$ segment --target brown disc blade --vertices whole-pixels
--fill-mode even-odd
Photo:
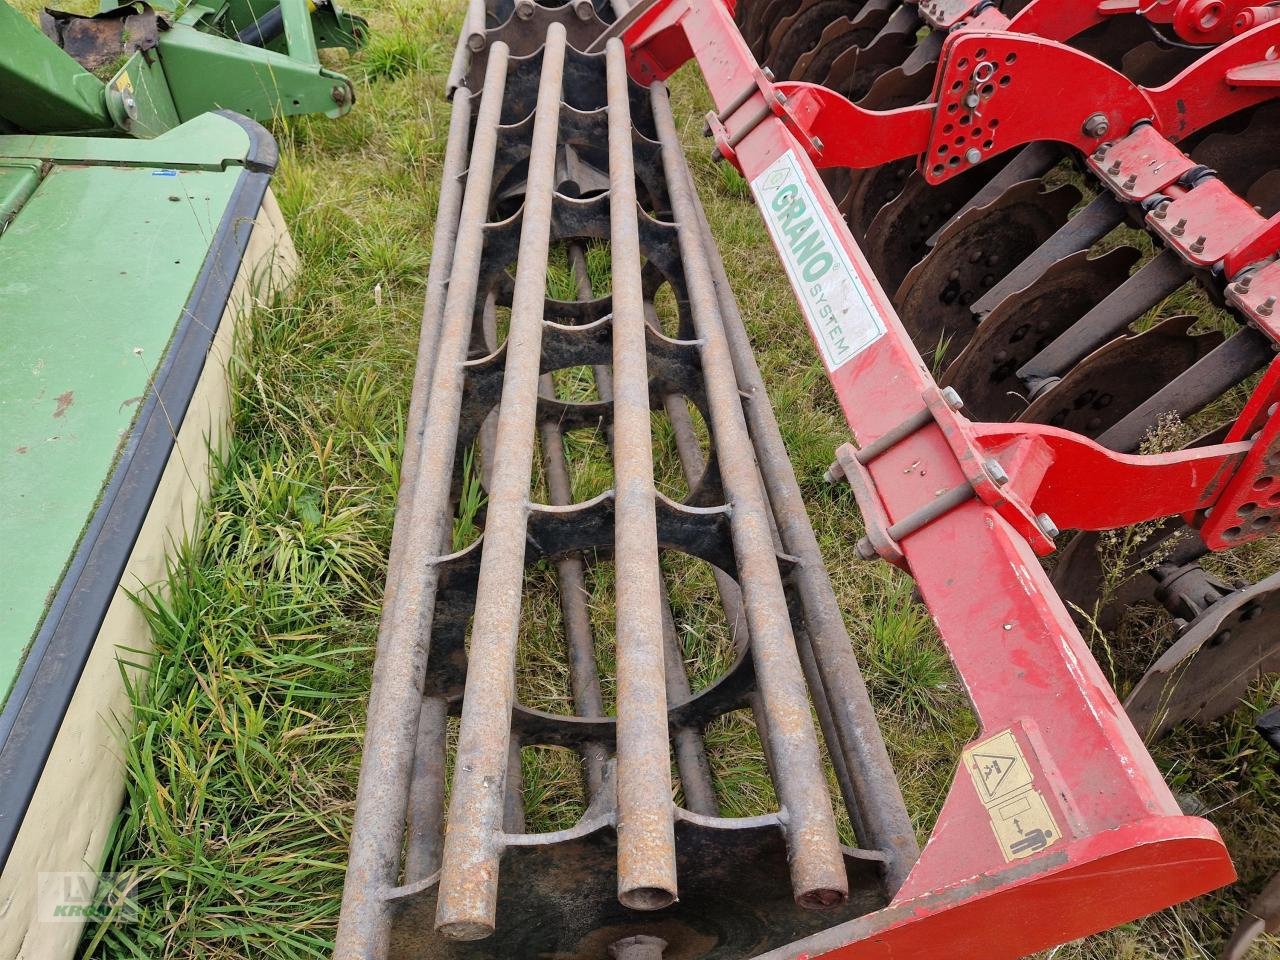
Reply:
[[[960,353],[976,329],[969,306],[1062,226],[1081,193],[1069,184],[1045,192],[1039,179],[1015,184],[990,204],[969,210],[944,230],[932,252],[911,270],[893,299],[906,329],[922,352],[940,359]]]
[[[1095,438],[1224,341],[1223,335],[1216,331],[1194,335],[1189,332],[1198,319],[1195,315],[1168,318],[1141,334],[1120,337],[1100,348],[1071,370],[1059,382],[1036,398],[1018,419],[1025,422],[1047,423]]]
[[[862,3],[857,0],[804,0],[796,12],[778,22],[769,38],[768,49],[768,62],[777,77],[795,79],[794,70],[799,58],[815,48],[827,27],[837,21],[850,21],[860,10]]]
[[[1227,596],[1196,618],[1141,679],[1124,703],[1137,731],[1151,741],[1182,721],[1208,722],[1235,709],[1253,681],[1263,673],[1280,671],[1280,572]]]
[[[1098,258],[1089,259],[1088,251],[1079,251],[1055,263],[1032,284],[1006,298],[981,321],[973,335],[942,376],[941,382],[958,390],[972,416],[991,421],[1018,419],[1027,406],[1025,389],[1017,374],[1018,368],[1124,281],[1139,255],[1132,247],[1120,247]]]
[[[836,60],[852,48],[863,48],[875,37],[888,19],[888,11],[882,7],[873,7],[869,5],[861,10],[856,18],[842,17],[826,25],[814,46],[798,58],[788,74],[790,79],[828,85],[831,69]]]

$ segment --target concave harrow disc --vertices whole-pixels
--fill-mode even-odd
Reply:
[[[1232,393],[1274,358],[1274,344],[1262,333],[1221,310],[1224,283],[1213,271],[1195,271],[1171,253],[1161,253],[1138,233],[1145,211],[1119,202],[1055,146],[1035,144],[979,165],[938,186],[927,186],[911,158],[871,169],[823,171],[843,212],[921,352],[934,363],[939,382],[957,389],[974,418],[1052,424],[1096,438],[1116,451],[1135,452],[1170,418],[1216,422],[1240,412]],[[1185,617],[1186,596],[1160,587],[1171,578],[1155,568],[1102,597],[1095,534],[1086,534],[1061,557],[1053,575],[1063,597],[1085,617],[1113,629],[1121,611],[1139,602],[1162,604],[1176,619],[1178,640],[1135,690],[1132,708],[1142,730],[1152,737],[1189,716],[1207,720],[1234,709],[1254,679],[1280,657],[1280,586],[1273,579],[1215,596],[1215,605]],[[823,0],[740,0],[736,16],[751,47],[781,80],[802,80],[830,87],[867,109],[888,110],[929,100],[946,30],[928,24],[915,3],[846,3],[826,30],[786,32],[826,7]],[[1268,217],[1280,210],[1280,105],[1272,100],[1231,115],[1180,144],[1185,151]],[[1166,82],[1211,48],[1188,44],[1137,16],[1118,16],[1075,37],[1071,44],[1149,86]],[[1167,540],[1180,542],[1178,571],[1187,583],[1205,575],[1198,562],[1208,551],[1191,531],[1172,523]],[[850,84],[846,65],[865,57],[876,77],[867,85]],[[1245,604],[1258,624],[1246,632],[1224,624]],[[852,27],[863,17],[885,25],[871,41]],[[1005,1],[995,5],[1011,17],[1029,4]],[[926,3],[935,19],[949,5]]]

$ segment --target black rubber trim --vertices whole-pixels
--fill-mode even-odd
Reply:
[[[65,715],[171,455],[177,431],[170,426],[182,424],[227,304],[270,180],[270,173],[247,168],[240,176],[171,343],[117,465],[71,562],[0,716],[0,870],[7,861]],[[254,165],[272,170],[278,154],[269,134],[258,124],[233,114],[223,114],[248,130],[254,143]]]
[[[268,130],[256,121],[241,114],[226,110],[218,110],[213,113],[237,124],[249,135],[250,147],[242,162],[249,171],[272,174],[279,164],[279,151],[277,142]]]

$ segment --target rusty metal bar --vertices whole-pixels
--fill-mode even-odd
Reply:
[[[763,494],[751,455],[750,440],[735,382],[709,375],[705,381],[713,431],[721,454],[719,468],[732,506],[731,529],[741,580],[750,581],[754,590],[743,593],[757,681],[765,705],[775,764],[779,772],[778,792],[788,821],[787,839],[791,857],[793,892],[798,904],[814,908],[827,907],[847,899],[848,887],[802,672],[791,631]],[[702,342],[703,368],[733,369],[724,332],[716,321],[718,305],[698,221],[697,202],[684,171],[683,159],[665,88],[655,84],[651,91],[664,171],[677,224],[686,224],[679,236],[695,329]]]
[[[487,936],[494,928],[498,887],[498,867],[511,713],[514,702],[514,663],[520,616],[529,489],[536,417],[542,320],[554,187],[554,177],[566,44],[565,28],[554,23],[547,33],[534,126],[509,335],[496,443],[503,457],[493,468],[478,591],[488,599],[477,607],[469,657],[486,668],[468,671],[463,703],[458,753],[445,840],[436,926],[449,939],[472,940]]]
[[[609,144],[611,245],[613,274],[613,452],[616,499],[615,554],[617,597],[618,896],[621,903],[634,909],[653,910],[668,906],[677,896],[675,848],[664,657],[661,577],[658,553],[645,324],[627,70],[621,41],[613,40],[606,51]]]
[[[421,450],[404,532],[403,565],[413,579],[395,588],[388,601],[379,635],[357,799],[359,814],[353,827],[348,866],[348,888],[363,891],[360,896],[345,896],[334,957],[352,960],[385,955],[391,910],[376,892],[391,888],[398,881],[414,748],[417,738],[426,647],[422,640],[430,624],[439,568],[433,561],[444,543],[463,382],[462,368],[470,332],[478,279],[474,266],[482,252],[508,62],[506,45],[499,43],[491,47],[453,251],[453,262],[422,433]]]

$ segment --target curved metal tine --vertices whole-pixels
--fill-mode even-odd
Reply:
[[[1140,253],[1132,247],[1119,247],[1099,257],[1090,258],[1087,250],[1078,251],[1050,265],[1033,283],[1003,299],[995,309],[980,321],[971,339],[938,379],[941,385],[956,388],[972,417],[993,421],[1018,419],[1029,403],[1016,372],[1018,367],[1126,280]]]
[[[404,525],[404,568],[418,572],[417,579],[396,587],[381,624],[367,719],[367,729],[335,957],[352,960],[366,956],[366,946],[383,941],[390,922],[390,906],[379,892],[394,886],[399,877],[413,759],[412,751],[419,729],[421,676],[426,664],[415,653],[420,637],[429,632],[440,569],[434,561],[445,541],[464,378],[463,368],[474,315],[478,282],[477,263],[482,252],[507,69],[506,45],[495,44],[491,52],[476,124],[437,349],[410,510]]]
[[[1057,165],[1062,156],[1062,149],[1056,144],[1037,142],[1024,147],[1006,164],[965,204],[958,209],[928,240],[930,246],[936,245],[942,234],[955,222],[971,210],[987,205],[1017,183],[1041,177]]]
[[[1053,265],[1074,253],[1087,250],[1095,243],[1122,223],[1126,215],[1126,207],[1110,193],[1105,192],[1098,195],[1022,262],[997,283],[973,304],[972,311],[980,321],[1008,296],[1027,287]]]
[[[881,76],[899,70],[914,46],[918,21],[912,5],[900,5],[875,35],[864,44],[844,51],[832,63],[824,84],[867,109],[884,109],[921,102],[928,97],[932,84],[933,69],[927,68],[911,73],[914,82],[909,99],[891,89],[875,92]]]
[[[718,322],[718,303],[706,253],[697,230],[697,201],[684,169],[679,140],[664,88],[656,84],[651,91],[664,168],[676,221],[690,226],[678,234],[695,330],[701,341],[711,432],[716,437],[719,466],[726,493],[732,503],[731,532],[741,582],[750,586],[743,593],[758,688],[765,703],[774,761],[782,775],[775,786],[789,818],[787,839],[794,897],[800,905],[821,909],[847,900],[848,883],[800,665],[793,639],[764,497],[757,475],[737,384],[731,378],[706,376],[707,369],[728,369],[731,363],[724,331]]]
[[[1043,381],[1064,375],[1070,367],[1126,329],[1128,325],[1185,283],[1192,275],[1191,269],[1175,252],[1164,250],[1133,274],[1106,298],[1018,370],[1018,376],[1034,391]]]
[[[1188,369],[1169,381],[1161,389],[1098,437],[1099,442],[1111,449],[1123,452],[1135,450],[1161,416],[1172,412],[1185,417],[1202,409],[1226,392],[1269,364],[1275,357],[1274,346],[1268,337],[1252,327],[1246,327],[1239,330]]]
[[[1069,371],[1063,378],[1037,397],[1019,417],[1019,421],[1046,423],[1096,438],[1133,411],[1148,404],[1153,394],[1191,369],[1224,341],[1223,335],[1215,330],[1194,336],[1189,330],[1199,319],[1195,316],[1175,316],[1139,334],[1120,337],[1103,346]],[[1158,410],[1152,406],[1153,426],[1160,416],[1190,411],[1170,409]]]
[[[1015,183],[986,206],[970,208],[964,216],[953,220],[929,254],[911,270],[892,298],[906,329],[922,352],[933,355],[936,362],[960,352],[976,331],[969,307],[1010,268],[1026,258],[1065,222],[1080,193],[1068,184],[1045,192],[1039,179]]]
[[[1125,708],[1138,731],[1151,741],[1183,721],[1209,722],[1236,708],[1256,677],[1280,669],[1280,573],[1276,573],[1213,604],[1182,631],[1177,641],[1154,663],[1125,700]]]
[[[564,28],[554,23],[548,30],[538,94],[510,325],[496,444],[504,453],[493,469],[477,595],[490,599],[477,606],[471,634],[470,658],[487,666],[467,673],[437,906],[437,928],[449,939],[468,940],[490,935],[494,930],[506,775],[508,766],[514,687],[515,652],[520,618],[529,491],[535,430],[546,271],[555,180],[555,161],[567,40]]]

